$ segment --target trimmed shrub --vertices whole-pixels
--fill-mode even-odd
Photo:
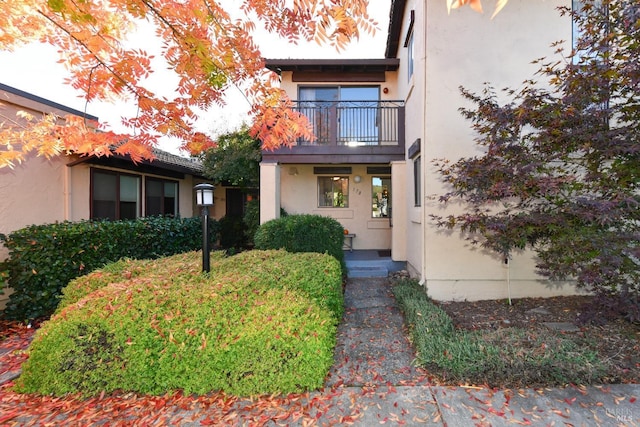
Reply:
[[[93,221],[65,222],[43,225],[33,225],[14,232],[7,236],[0,235],[0,239],[9,250],[9,258],[0,265],[0,272],[8,277],[6,285],[14,290],[3,314],[5,318],[23,320],[32,319],[50,315],[57,307],[61,290],[71,280],[121,258],[150,259],[198,249],[202,241],[202,228],[200,218],[147,217],[128,221]],[[217,224],[214,220],[211,234],[217,233]]]
[[[178,390],[199,394],[218,391],[240,396],[304,391],[321,387],[332,363],[338,321],[318,292],[313,296],[313,288],[331,289],[341,280],[338,262],[328,255],[291,254],[284,251],[257,253],[253,256],[215,257],[210,274],[201,274],[198,253],[193,252],[156,260],[138,261],[124,260],[74,281],[66,288],[63,303],[51,319],[38,331],[30,349],[30,355],[16,384],[17,391],[59,395],[78,392],[86,396],[118,390],[159,395]],[[308,284],[318,282],[317,271],[328,271],[326,286]],[[288,269],[269,268],[269,263],[293,266]],[[115,280],[108,284],[107,276]],[[90,293],[82,297],[83,290]]]
[[[290,252],[309,252],[326,253],[335,257],[340,263],[344,272],[345,268],[343,248],[344,234],[344,227],[335,219],[318,215],[301,214],[299,215],[290,215],[269,221],[261,225],[256,234],[254,240],[256,249],[284,249]]]

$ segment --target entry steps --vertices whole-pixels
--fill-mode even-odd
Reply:
[[[390,272],[394,272],[402,270],[406,268],[406,262],[392,261],[391,256],[380,256],[379,251],[345,251],[345,261],[347,269],[347,277],[352,278],[383,277],[387,277]]]

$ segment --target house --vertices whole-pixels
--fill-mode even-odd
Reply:
[[[34,155],[12,169],[5,167],[0,170],[0,233],[6,234],[32,224],[44,224],[59,221],[76,221],[86,219],[132,219],[143,216],[160,215],[176,215],[187,217],[201,214],[195,203],[193,186],[205,180],[202,174],[202,167],[198,162],[159,150],[153,150],[157,159],[134,164],[128,157],[116,155],[106,157],[63,155],[48,159]],[[16,120],[16,111],[26,111],[37,117],[46,114],[55,114],[60,117],[75,115],[97,123],[98,118],[0,83],[0,117]],[[218,218],[224,215],[225,205],[221,203],[212,208],[212,216]],[[224,199],[224,189],[216,189],[216,202]],[[0,260],[5,259],[7,255],[6,247],[0,246]]]
[[[535,261],[531,253],[519,254],[508,261],[470,245],[463,237],[436,227],[429,215],[455,213],[460,206],[443,207],[436,195],[447,192],[432,162],[436,159],[456,159],[478,153],[471,124],[459,112],[459,107],[470,107],[459,91],[460,86],[479,93],[488,81],[496,88],[517,87],[538,70],[531,60],[553,54],[552,43],[561,40],[572,41],[572,23],[569,17],[561,17],[556,8],[561,5],[571,6],[571,0],[552,2],[533,2],[529,0],[511,0],[495,19],[467,8],[452,10],[449,16],[445,1],[392,0],[385,58],[365,60],[342,59],[326,60],[266,59],[266,67],[280,75],[282,87],[314,126],[317,141],[300,141],[293,147],[264,152],[261,167],[261,222],[278,217],[280,207],[291,213],[310,213],[335,217],[354,237],[352,244],[354,250],[390,250],[393,260],[405,262],[411,275],[419,279],[430,296],[439,300],[471,300],[549,296],[575,293],[575,289],[568,284],[548,283],[535,273]]]

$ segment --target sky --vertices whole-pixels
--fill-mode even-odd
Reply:
[[[98,117],[101,123],[108,123],[108,129],[118,132],[130,132],[119,123],[122,116],[135,116],[136,110],[135,103],[92,103],[86,106],[81,93],[63,83],[68,74],[62,63],[58,63],[59,57],[55,47],[38,43],[34,43],[16,49],[12,52],[0,50],[0,83],[19,89],[32,94]],[[362,33],[360,40],[353,41],[346,50],[339,52],[328,46],[319,47],[316,43],[292,45],[269,34],[260,34],[256,39],[265,58],[383,58],[386,44],[390,4],[390,0],[370,0],[369,13],[379,23],[379,29],[373,37]],[[197,124],[198,129],[213,137],[228,132],[234,131],[247,121],[246,112],[250,107],[238,89],[231,88],[227,95],[227,106],[223,108],[216,108],[203,114]],[[166,83],[172,76],[163,70],[161,64],[157,71],[149,78],[148,88],[161,92],[172,86]],[[187,154],[178,150],[179,142],[163,139],[160,143],[160,148],[176,154]],[[145,29],[139,31],[144,34]]]

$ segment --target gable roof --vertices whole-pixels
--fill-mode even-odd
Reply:
[[[188,174],[201,176],[203,172],[203,167],[200,161],[196,159],[179,156],[157,148],[152,148],[152,152],[156,159],[150,161],[146,160],[135,165],[128,156],[123,156],[115,155],[108,157],[85,156],[69,163],[68,166],[73,166],[82,163],[99,164],[113,166],[124,167],[128,169],[141,170],[146,170],[158,174],[168,171],[173,175],[178,174]],[[0,91],[16,96],[14,97],[4,94],[10,98],[7,101],[26,108],[31,108],[41,111],[46,107],[59,112],[64,112],[95,121],[100,119],[96,116],[87,114],[83,112],[38,96],[4,84],[0,83]]]
[[[98,121],[98,117],[69,107],[44,98],[35,95],[10,86],[0,83],[0,90],[17,96],[26,100],[32,101],[35,103],[71,114],[91,120]]]

